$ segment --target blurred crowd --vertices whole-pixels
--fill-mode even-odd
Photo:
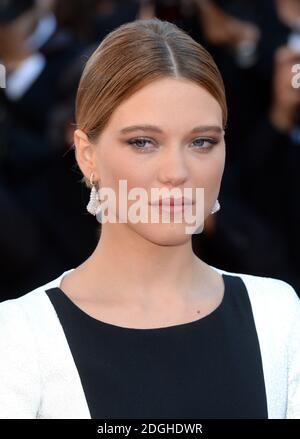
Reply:
[[[110,31],[122,24],[140,18],[157,17],[174,23],[186,31],[211,52],[223,76],[229,107],[229,120],[226,129],[226,163],[220,196],[221,210],[208,218],[202,234],[193,236],[194,252],[208,263],[226,270],[279,278],[291,283],[300,295],[300,232],[300,208],[298,193],[300,184],[300,88],[292,87],[293,66],[300,63],[300,0],[20,0],[0,0],[0,64],[6,68],[5,87],[2,79],[0,91],[0,258],[0,301],[18,296],[78,265],[91,254],[99,238],[99,223],[85,210],[90,193],[82,183],[82,175],[76,163],[73,142],[75,95],[82,70],[88,57]]]

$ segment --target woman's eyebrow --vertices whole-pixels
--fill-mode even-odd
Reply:
[[[159,133],[163,133],[163,131],[160,127],[152,125],[145,124],[143,125],[135,125],[123,128],[119,131],[119,134],[126,134],[135,131],[150,131]],[[202,133],[213,132],[217,134],[222,134],[223,132],[223,128],[217,125],[204,125],[202,126],[197,126],[191,130],[191,133]]]

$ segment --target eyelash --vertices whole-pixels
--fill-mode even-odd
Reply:
[[[136,144],[138,141],[142,141],[154,143],[149,139],[147,138],[138,137],[140,138],[134,138],[127,141],[127,144],[131,145],[137,151],[142,153],[148,150],[150,148],[141,147],[137,147]],[[218,143],[218,140],[213,139],[209,138],[198,138],[194,140],[194,142],[198,140],[199,140],[210,143],[211,144],[207,147],[201,147],[197,148],[196,146],[196,149],[203,150],[208,150],[212,149],[213,146]]]

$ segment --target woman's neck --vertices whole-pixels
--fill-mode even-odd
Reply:
[[[79,268],[85,275],[89,285],[95,289],[95,295],[99,285],[103,286],[106,291],[117,294],[119,298],[127,301],[168,300],[169,298],[183,300],[199,292],[199,288],[207,283],[212,274],[213,270],[193,253],[191,238],[178,245],[159,245],[144,238],[123,224],[102,227],[101,237],[93,254]]]

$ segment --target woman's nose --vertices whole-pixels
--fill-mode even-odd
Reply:
[[[159,163],[158,168],[158,178],[161,183],[165,185],[177,186],[185,182],[189,175],[188,168],[185,160],[183,151],[179,150],[179,148],[167,148],[164,152],[158,159]]]

